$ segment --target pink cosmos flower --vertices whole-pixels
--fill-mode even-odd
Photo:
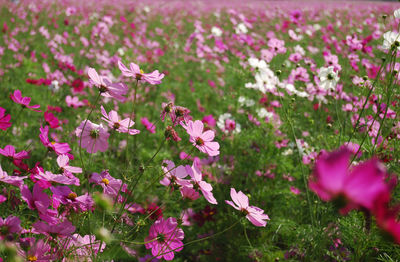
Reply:
[[[178,228],[178,224],[175,218],[170,217],[166,221],[162,217],[158,220],[152,225],[150,229],[149,234],[145,239],[146,244],[145,245],[146,249],[151,249],[152,255],[157,257],[159,259],[163,258],[168,261],[174,259],[174,252],[178,252],[183,249],[183,245],[182,241],[184,237],[184,233],[182,229]]]
[[[136,79],[137,81],[146,82],[153,85],[158,84],[160,84],[162,79],[164,78],[164,74],[160,74],[158,70],[156,70],[151,73],[149,73],[145,74],[136,63],[130,63],[130,69],[128,69],[119,59],[118,64],[119,68],[124,76],[128,77],[132,77]]]
[[[106,245],[103,241],[98,240],[97,241],[95,236],[93,235],[89,235],[81,236],[78,234],[73,234],[71,240],[67,245],[67,249],[70,249],[74,250],[72,256],[75,260],[76,261],[81,261],[82,258],[84,258],[83,261],[91,261],[91,257],[92,253],[97,254],[98,252],[102,253]],[[100,247],[100,243],[101,245],[102,243],[101,248]]]
[[[2,195],[0,195],[0,204],[6,201],[7,199],[8,198]]]
[[[11,159],[16,160],[26,159],[29,158],[29,153],[25,151],[23,151],[16,153],[14,146],[10,145],[6,145],[4,149],[0,148],[0,154]]]
[[[37,222],[33,224],[33,229],[37,232],[48,236],[52,235],[56,235],[59,237],[66,237],[71,235],[75,230],[75,226],[73,226],[71,222],[67,220],[57,224],[52,224],[50,225],[41,221],[37,221]]]
[[[38,167],[38,173],[33,175],[35,176],[33,177],[41,181],[38,182],[42,188],[49,188],[53,182],[54,183],[69,185],[74,185],[79,186],[80,182],[78,178],[74,177],[71,178],[64,175],[56,174],[51,173],[53,172],[48,171],[42,172]]]
[[[91,83],[98,87],[100,92],[102,96],[107,97],[114,98],[122,102],[123,102],[127,99],[122,95],[125,95],[128,91],[128,89],[125,84],[121,83],[112,83],[107,77],[103,76],[99,76],[97,72],[94,68],[89,68],[88,73],[90,80]]]
[[[79,196],[74,192],[67,186],[58,186],[56,187],[51,187],[50,189],[53,193],[53,204],[54,208],[58,208],[61,204],[73,207],[75,211],[80,210],[84,212],[92,209],[94,205],[94,201],[93,200],[87,192],[85,195]]]
[[[141,117],[141,122],[146,128],[150,133],[155,133],[155,129],[156,129],[155,125],[148,120],[148,118],[144,117],[142,119]]]
[[[108,142],[107,140],[110,135],[107,131],[102,125],[103,124],[98,125],[93,123],[88,119],[85,127],[85,119],[76,130],[75,133],[77,137],[81,137],[81,147],[86,149],[87,153],[96,153],[97,151],[104,152],[108,149]],[[77,143],[80,143],[79,139]],[[85,129],[83,130],[84,125]]]
[[[62,172],[62,173],[66,174],[73,173],[82,173],[82,168],[78,167],[74,167],[69,165],[69,157],[66,155],[59,155],[57,159],[57,163],[60,168]]]
[[[17,249],[18,255],[22,256],[25,260],[26,261],[39,261],[37,262],[53,261],[53,259],[55,259],[54,255],[50,255],[51,251],[51,246],[45,240],[41,239],[39,239],[35,244],[35,239],[30,237],[25,246],[30,248],[29,249],[23,248],[22,247]]]
[[[104,171],[100,173],[102,174],[94,173],[91,175],[89,182],[90,182],[94,183],[103,187],[103,193],[109,195],[113,196],[117,196],[117,195],[119,191],[124,189],[124,187],[121,187],[122,183],[121,179],[116,179],[109,174],[107,170]]]
[[[81,107],[85,105],[85,103],[81,101],[78,100],[80,99],[76,96],[72,97],[69,95],[68,95],[65,100],[66,103],[68,107],[71,107],[76,108]]]
[[[47,110],[44,114],[44,118],[46,122],[50,125],[50,128],[56,128],[60,127],[60,123],[59,119],[55,116],[54,115],[54,114],[48,111]]]
[[[265,227],[269,218],[267,214],[264,214],[264,210],[254,206],[249,206],[249,203],[248,198],[242,191],[236,192],[235,188],[231,188],[230,194],[233,201],[225,200],[225,202],[233,207],[238,210],[242,212],[246,215],[246,217],[253,225],[257,226],[261,226]]]
[[[186,166],[186,170],[192,179],[193,187],[195,190],[200,189],[200,190],[207,201],[212,204],[217,204],[217,202],[213,195],[212,190],[213,190],[212,185],[202,180],[202,175],[200,170],[195,162],[193,162],[192,166]]]
[[[18,233],[22,230],[22,229],[20,225],[21,222],[19,218],[14,216],[8,216],[8,217],[4,219],[0,217],[0,239],[3,239],[1,238],[6,237],[11,234]]]
[[[171,185],[186,186],[190,185],[190,181],[182,179],[188,175],[186,169],[187,168],[183,166],[179,166],[175,168],[175,164],[172,161],[168,160],[164,160],[162,164],[162,169],[164,173],[165,177],[160,181],[160,184],[167,186]]]
[[[26,176],[21,177],[15,176],[9,176],[4,170],[3,172],[1,165],[0,168],[0,181],[5,183],[10,184],[15,186],[20,187],[24,184],[23,180],[28,177]]]
[[[72,150],[71,149],[68,143],[60,143],[53,141],[51,143],[48,137],[49,130],[49,126],[45,126],[40,128],[40,133],[39,137],[43,145],[47,147],[50,151],[54,151],[57,155],[67,154],[72,158],[72,155],[68,154],[68,152]]]
[[[380,199],[388,199],[390,195],[390,190],[384,180],[386,175],[385,171],[377,159],[372,159],[362,163],[349,170],[349,164],[350,152],[346,149],[342,149],[338,151],[329,153],[316,161],[314,172],[309,181],[309,188],[313,191],[324,201],[329,201],[333,199],[342,199],[346,200],[347,205],[339,211],[344,214],[355,208],[363,207],[371,211]]]
[[[212,139],[213,141],[215,135],[214,131],[210,130],[208,130],[203,133],[204,125],[200,120],[196,120],[194,123],[191,119],[185,124],[181,123],[181,125],[185,128],[187,132],[190,136],[190,142],[195,146],[202,152],[207,154],[210,156],[214,156],[219,155],[219,148],[220,146],[218,142],[213,142]]]
[[[22,105],[22,107],[31,109],[32,111],[41,112],[41,110],[35,110],[41,106],[39,105],[35,105],[29,106],[31,99],[30,97],[22,97],[21,91],[19,90],[15,90],[13,94],[10,95],[11,100],[18,104]]]
[[[140,131],[136,129],[131,129],[130,127],[134,125],[136,123],[129,118],[126,118],[122,120],[121,120],[116,111],[112,110],[107,114],[107,113],[102,105],[101,108],[101,112],[103,116],[102,119],[103,120],[107,122],[109,127],[119,132],[120,133],[128,133],[128,130],[130,135],[135,135],[140,133]]]
[[[5,115],[6,110],[4,108],[0,107],[0,129],[5,130],[3,131],[7,130],[7,128],[11,127],[12,123],[10,122],[11,116],[10,114]]]

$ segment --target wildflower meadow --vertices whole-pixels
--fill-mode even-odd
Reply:
[[[0,262],[39,261],[292,261],[400,261],[400,114],[400,3],[380,1],[261,1],[95,0],[0,0]]]

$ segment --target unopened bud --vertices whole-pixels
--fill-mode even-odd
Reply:
[[[283,73],[282,72],[281,70],[276,70],[276,75],[279,76]]]
[[[368,79],[368,76],[363,76],[362,80],[363,79],[365,81],[369,80]]]

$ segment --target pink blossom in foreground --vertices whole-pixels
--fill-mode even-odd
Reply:
[[[248,198],[242,191],[236,192],[235,188],[231,188],[230,194],[233,201],[225,200],[225,202],[233,207],[238,210],[242,212],[246,215],[246,217],[253,225],[257,226],[261,226],[265,227],[269,218],[267,214],[264,214],[264,210],[261,209],[255,206],[249,206],[249,203]]]
[[[34,105],[30,106],[29,104],[31,100],[31,98],[29,97],[22,97],[21,91],[19,90],[15,90],[13,94],[10,95],[11,100],[18,104],[22,105],[22,107],[31,109],[32,111],[41,112],[41,110],[38,110],[36,109],[40,107],[40,105]]]
[[[10,114],[5,115],[6,110],[4,108],[0,107],[0,129],[5,130],[7,130],[10,126],[11,128],[12,123],[10,122],[11,116]]]
[[[341,213],[346,213],[352,209],[363,207],[371,211],[380,199],[388,199],[390,195],[390,191],[388,186],[384,180],[386,175],[385,171],[377,159],[373,159],[369,160],[349,169],[350,153],[346,148],[338,151],[329,153],[318,160],[315,165],[315,169],[309,181],[309,188],[313,191],[324,201],[329,201],[335,199],[344,199],[347,205],[341,209]]]
[[[158,70],[156,70],[151,73],[144,73],[137,64],[133,63],[130,63],[130,69],[128,69],[119,59],[118,64],[119,68],[124,76],[131,77],[135,78],[137,81],[148,82],[148,83],[153,85],[158,84],[160,84],[162,79],[164,78],[164,74],[160,74]]]
[[[10,184],[15,186],[20,187],[24,184],[23,180],[28,177],[26,176],[21,177],[15,176],[9,176],[4,170],[3,172],[1,165],[0,167],[0,181],[6,183],[6,184]]]
[[[22,248],[22,247],[17,249],[18,255],[24,258],[25,261],[37,261],[39,262],[52,261],[56,258],[51,253],[51,247],[47,240],[39,239],[36,243],[34,238],[27,238],[24,246],[30,247],[28,248],[30,249]]]
[[[121,120],[116,111],[112,110],[107,114],[107,113],[102,105],[101,108],[101,112],[103,116],[102,119],[103,120],[107,122],[109,127],[115,130],[120,133],[128,133],[128,129],[130,135],[135,135],[140,133],[140,131],[136,129],[131,129],[131,127],[136,123],[129,118],[126,118],[122,120]]]
[[[217,204],[217,201],[213,195],[212,190],[213,190],[212,185],[202,180],[202,175],[200,170],[194,161],[192,166],[186,166],[186,170],[192,179],[193,187],[195,190],[200,189],[200,190],[207,201],[212,204]]]
[[[79,196],[74,192],[67,186],[58,186],[56,187],[52,187],[50,188],[53,193],[53,206],[54,208],[58,208],[61,204],[73,207],[75,211],[80,210],[85,211],[90,210],[94,207],[94,202],[92,198],[91,198],[87,192],[85,195]]]
[[[182,123],[182,125],[190,136],[190,142],[195,146],[202,152],[207,154],[210,156],[214,156],[219,155],[219,148],[220,146],[218,142],[213,142],[212,139],[213,141],[215,135],[214,131],[210,130],[208,130],[203,133],[204,128],[204,124],[199,120],[194,121],[190,120],[185,124]]]
[[[102,125],[103,124],[98,125],[93,123],[88,119],[85,126],[85,119],[76,130],[75,133],[78,138],[82,137],[81,138],[81,143],[79,138],[78,141],[82,148],[85,148],[88,153],[96,153],[97,151],[104,152],[108,149],[108,142],[107,140],[110,135],[107,131]]]
[[[88,73],[89,78],[91,83],[98,87],[100,92],[102,96],[107,97],[114,98],[122,102],[123,102],[127,99],[123,96],[128,92],[128,88],[122,83],[112,83],[107,77],[103,76],[99,76],[96,70],[92,68],[89,68]]]
[[[0,154],[11,159],[16,160],[26,159],[30,157],[29,156],[28,152],[24,151],[18,152],[17,153],[13,145],[7,145],[3,148],[5,149],[0,148]]]
[[[37,179],[41,181],[37,182],[39,183],[41,187],[46,188],[50,187],[52,183],[55,183],[69,185],[74,185],[79,186],[80,182],[78,178],[74,177],[68,177],[64,175],[56,174],[51,173],[53,172],[48,171],[42,172],[38,167],[38,173],[33,176]]]
[[[4,237],[6,237],[11,234],[18,233],[22,230],[22,229],[20,225],[21,222],[19,218],[15,216],[8,216],[8,217],[4,219],[0,217],[0,239]]]
[[[74,167],[69,165],[69,160],[70,160],[68,156],[66,155],[59,155],[57,158],[57,163],[61,170],[63,174],[70,173],[82,173],[82,168],[78,167]]]
[[[152,225],[150,229],[149,234],[145,239],[146,244],[145,245],[146,249],[151,249],[152,255],[159,259],[163,258],[166,260],[172,260],[174,257],[174,252],[178,252],[183,249],[183,245],[182,241],[184,237],[184,233],[182,229],[178,228],[178,224],[175,218],[170,217],[166,221],[162,217],[158,220]]]

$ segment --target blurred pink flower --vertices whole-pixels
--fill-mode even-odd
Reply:
[[[88,153],[96,153],[97,151],[104,152],[108,149],[108,142],[107,140],[110,135],[107,131],[102,125],[103,124],[98,125],[93,123],[88,119],[85,126],[85,119],[75,131],[76,137],[81,137],[82,141],[78,140],[78,142],[82,148],[85,148]]]
[[[15,90],[13,94],[10,95],[10,97],[15,103],[20,104],[24,107],[31,109],[32,111],[41,112],[41,110],[35,110],[41,106],[39,105],[35,105],[29,106],[31,99],[30,97],[22,97],[21,91],[19,90]]]
[[[358,165],[349,170],[350,152],[346,148],[341,150],[322,156],[317,160],[313,174],[310,178],[309,183],[310,189],[316,193],[322,200],[327,201],[337,199],[346,201],[346,206],[339,211],[344,214],[353,209],[362,207],[369,210],[373,210],[378,200],[390,198],[390,190],[388,186],[385,182],[386,173],[382,165],[375,159],[371,159]]]
[[[0,107],[0,129],[5,130],[7,130],[7,128],[11,127],[12,123],[10,122],[11,116],[10,114],[5,115],[6,110],[4,108]]]
[[[178,252],[183,249],[183,245],[182,241],[184,237],[184,233],[182,229],[178,228],[178,224],[175,218],[170,217],[165,221],[162,217],[158,220],[152,225],[150,229],[149,234],[145,239],[146,244],[144,245],[148,249],[152,248],[152,255],[157,257],[159,259],[163,258],[168,261],[174,259],[174,252]]]
[[[141,117],[141,122],[146,128],[150,133],[155,133],[156,126],[147,119],[149,118],[144,117],[142,119]]]
[[[20,225],[21,222],[19,218],[15,216],[8,216],[8,217],[4,219],[0,217],[0,240],[2,237],[6,237],[11,234],[18,233],[22,230],[22,227]]]
[[[266,226],[267,222],[266,220],[270,220],[267,214],[264,214],[264,210],[254,206],[249,206],[249,203],[248,198],[242,191],[236,192],[235,188],[231,188],[230,194],[233,201],[225,200],[225,202],[233,207],[238,210],[242,212],[246,215],[246,217],[253,225],[258,226]]]
[[[28,152],[24,151],[18,152],[16,152],[14,146],[10,145],[6,145],[3,150],[1,147],[0,150],[0,154],[6,157],[14,160],[18,160],[25,159],[29,158],[29,156]]]

